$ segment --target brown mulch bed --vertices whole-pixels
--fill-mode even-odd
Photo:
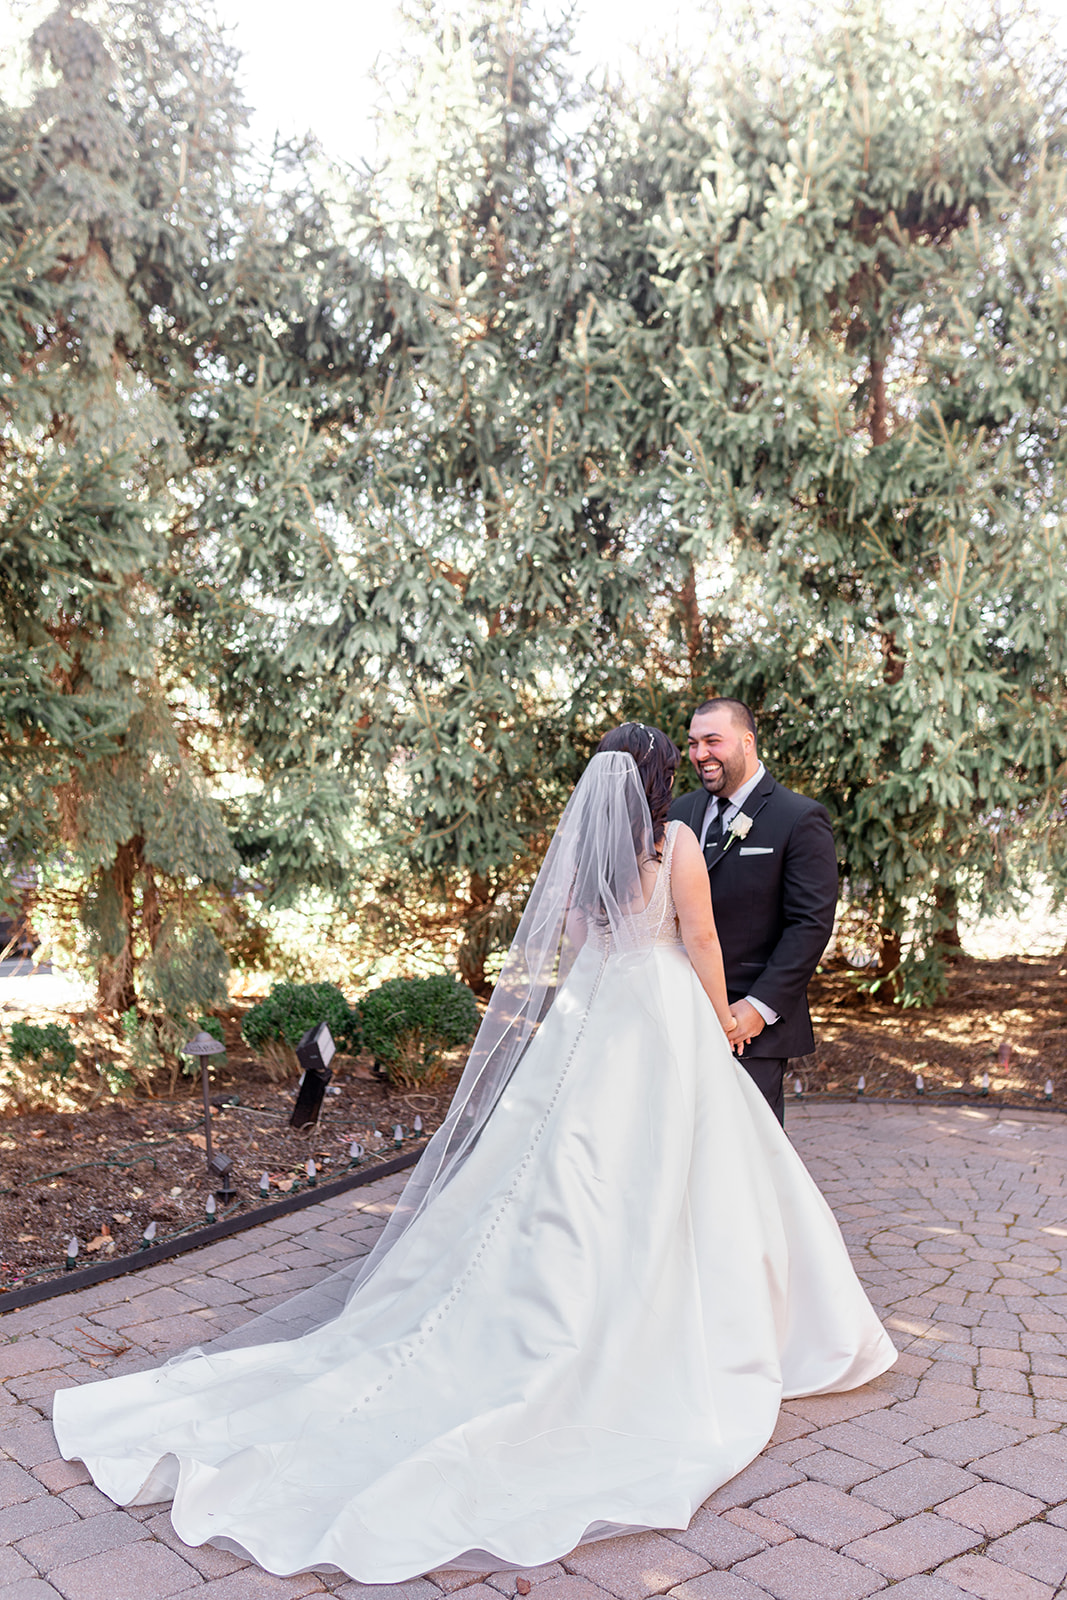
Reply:
[[[62,1264],[70,1236],[80,1239],[79,1264],[134,1251],[152,1220],[160,1240],[203,1224],[208,1196],[199,1078],[182,1080],[174,1096],[152,1098],[142,1093],[99,1097],[82,1109],[24,1110],[0,1121],[0,1292],[53,1274]],[[807,1097],[854,1095],[862,1073],[868,1098],[914,1097],[916,1072],[921,1072],[930,1101],[979,1096],[984,1072],[994,1101],[1021,1106],[1043,1104],[1045,1080],[1052,1080],[1054,1107],[1067,1110],[1067,957],[961,960],[951,968],[948,995],[932,1008],[902,1010],[887,1001],[860,995],[848,967],[830,967],[815,978],[810,993],[819,1043],[815,1055],[793,1065]],[[217,1215],[261,1206],[260,1175],[268,1172],[272,1199],[306,1186],[306,1160],[313,1157],[322,1183],[349,1171],[349,1143],[362,1142],[370,1160],[394,1155],[393,1125],[404,1129],[404,1149],[411,1148],[415,1113],[421,1113],[426,1135],[440,1123],[463,1063],[453,1060],[448,1077],[420,1096],[375,1079],[368,1058],[340,1058],[317,1126],[297,1132],[288,1126],[297,1083],[273,1084],[240,1041],[240,1011],[226,1017],[228,1056],[211,1074],[213,1144],[233,1158],[237,1198]],[[3,1020],[8,1027],[16,1015],[9,1005]]]
[[[922,1074],[926,1094],[943,1098],[981,1096],[983,1074],[989,1074],[989,1093],[1002,1102],[1020,1105],[1045,1104],[1045,1084],[1052,1080],[1052,1105],[1067,1111],[1067,951],[1052,957],[1020,956],[988,961],[962,957],[949,968],[948,993],[933,1007],[901,1009],[886,1000],[857,994],[855,976],[843,963],[817,974],[808,992],[818,1044],[815,1055],[795,1064],[806,1093],[853,1094],[861,1074],[866,1078],[866,1095],[890,1098],[915,1095],[915,1074]]]
[[[180,1080],[176,1094],[152,1097],[142,1092],[100,1097],[83,1109],[27,1109],[0,1120],[0,1293],[50,1276],[63,1264],[71,1236],[79,1240],[78,1266],[136,1251],[149,1223],[155,1222],[158,1241],[207,1224],[206,1202],[215,1185],[207,1175],[202,1095],[198,1075]],[[298,1082],[272,1083],[240,1039],[240,1012],[225,1017],[226,1063],[211,1065],[212,1146],[233,1158],[233,1202],[216,1201],[217,1219],[257,1208],[308,1186],[307,1161],[315,1161],[317,1183],[324,1184],[351,1171],[349,1145],[363,1144],[366,1168],[419,1145],[414,1118],[421,1115],[423,1139],[441,1123],[457,1081],[460,1063],[452,1062],[447,1077],[421,1093],[391,1086],[374,1075],[369,1057],[339,1058],[316,1125],[295,1131],[289,1124]],[[269,1200],[260,1193],[263,1173],[269,1177]],[[405,1137],[398,1148],[393,1131],[399,1123]],[[15,1019],[8,1007],[5,1024]]]

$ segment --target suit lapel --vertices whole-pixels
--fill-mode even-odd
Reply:
[[[754,821],[768,801],[777,785],[772,776],[765,771],[762,779],[746,798],[739,809],[738,814],[744,814]],[[728,832],[723,841],[722,847],[717,847],[711,854],[705,849],[705,859],[710,873],[721,861],[727,853],[726,841],[729,837]]]

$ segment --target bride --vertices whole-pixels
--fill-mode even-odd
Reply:
[[[665,819],[679,751],[661,730],[630,723],[606,735],[568,803],[532,893],[447,1118],[427,1147],[374,1251],[354,1266],[348,1304],[309,1331],[277,1343],[253,1323],[242,1348],[195,1350],[159,1369],[57,1392],[53,1424],[63,1457],[83,1460],[100,1489],[123,1505],[173,1499],[172,1522],[182,1541],[234,1549],[277,1575],[333,1567],[365,1582],[394,1582],[443,1567],[532,1567],[564,1555],[582,1541],[648,1528],[684,1528],[705,1498],[749,1463],[772,1435],[781,1398],[855,1388],[892,1366],[896,1354],[855,1277],[834,1218],[759,1092],[733,1057],[723,1031],[732,1028],[704,861],[692,832]]]

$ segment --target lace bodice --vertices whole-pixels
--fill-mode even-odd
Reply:
[[[673,821],[666,824],[662,858],[654,888],[648,902],[647,912],[654,945],[660,945],[684,947],[681,936],[671,888],[671,864],[674,845],[678,829],[686,825],[679,821]]]

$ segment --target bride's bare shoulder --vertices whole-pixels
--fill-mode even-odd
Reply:
[[[684,899],[688,888],[699,894],[707,891],[707,868],[697,837],[688,826],[682,825],[675,830],[670,857],[670,879],[675,900]]]
[[[695,862],[703,864],[703,857],[696,834],[685,824],[679,821],[673,826],[672,860],[677,863]]]

